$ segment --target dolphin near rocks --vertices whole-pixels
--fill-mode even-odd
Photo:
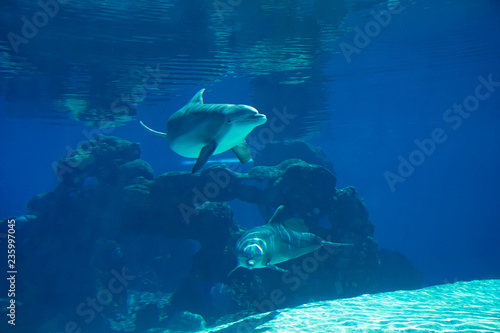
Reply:
[[[203,104],[203,94],[206,89],[201,89],[184,107],[174,113],[168,120],[166,124],[166,133],[161,132],[151,129],[141,121],[141,125],[153,134],[165,137],[172,150],[183,157],[198,158],[192,169],[193,174],[203,167],[211,156],[222,153],[231,149],[241,163],[247,163],[251,157],[250,149],[245,141],[246,136],[256,127],[263,124],[267,121],[266,116],[258,112],[255,108],[245,105],[223,104]]]
[[[278,207],[274,214],[266,225],[255,227],[245,232],[239,239],[236,244],[236,253],[238,261],[237,265],[228,275],[235,271],[239,267],[244,267],[250,270],[257,268],[269,268],[281,271],[286,271],[276,266],[276,264],[296,258],[311,252],[325,245],[338,247],[339,246],[348,246],[353,244],[333,243],[325,240],[311,233],[303,232],[298,232],[287,228],[276,221],[277,217],[283,210],[284,205]]]

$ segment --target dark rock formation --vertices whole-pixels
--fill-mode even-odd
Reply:
[[[377,254],[380,260],[380,272],[378,278],[378,283],[377,287],[381,291],[408,290],[421,288],[423,283],[423,279],[422,275],[405,256],[398,252],[385,249],[380,249]]]
[[[329,168],[295,159],[287,160],[275,166],[256,166],[246,174],[234,172],[221,165],[209,167],[196,174],[169,172],[154,178],[149,164],[139,159],[139,145],[112,137],[102,137],[89,143],[89,147],[59,161],[61,183],[51,192],[34,197],[27,204],[28,209],[38,216],[23,232],[24,244],[19,255],[25,273],[22,283],[24,309],[33,313],[30,329],[37,326],[45,319],[51,318],[49,329],[63,331],[66,323],[72,321],[83,329],[111,325],[114,330],[146,329],[149,321],[155,326],[180,328],[186,320],[197,327],[205,324],[195,315],[201,315],[210,325],[225,315],[264,312],[316,300],[355,296],[363,293],[387,290],[393,284],[401,288],[414,288],[419,281],[404,257],[377,251],[377,246],[366,207],[354,188],[335,189],[336,176]],[[236,199],[260,205],[262,214],[268,216],[280,205],[285,205],[287,214],[295,223],[290,226],[307,230],[327,240],[354,244],[348,247],[336,248],[324,247],[308,255],[279,264],[289,272],[284,273],[266,269],[250,270],[240,268],[228,276],[237,263],[232,251],[237,240],[243,232],[234,219],[228,202]],[[137,293],[172,293],[167,305],[157,298],[130,309],[130,291]],[[87,303],[89,298],[98,301],[100,311],[94,310]],[[120,317],[133,319],[114,325],[110,324]],[[399,285],[395,279],[399,273],[404,275]],[[35,308],[40,303],[47,304],[43,309]],[[55,312],[62,308],[68,309],[65,313]],[[309,155],[316,156],[314,149]]]
[[[324,167],[333,172],[333,164],[325,155],[321,148],[313,146],[311,144],[301,141],[281,141],[279,142],[272,142],[268,144],[253,157],[254,164],[260,166],[274,166],[280,164],[283,160],[292,159],[300,159],[310,164],[319,165]]]

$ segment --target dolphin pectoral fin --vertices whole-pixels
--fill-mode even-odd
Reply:
[[[245,163],[249,161],[251,158],[251,153],[249,148],[246,142],[244,140],[243,142],[232,148],[231,150],[236,156],[241,163]]]
[[[241,266],[239,265],[238,265],[228,273],[227,276],[229,276]]]
[[[275,265],[273,265],[269,263],[265,265],[267,266],[265,267],[282,272],[288,272],[288,270],[283,269]]]
[[[192,169],[191,173],[194,173],[201,169],[212,155],[215,150],[217,146],[217,144],[215,141],[211,141],[211,142],[202,148],[200,152],[197,160],[195,164]]]
[[[140,123],[146,130],[147,130],[153,134],[158,136],[165,137],[168,135],[165,133],[154,130],[145,125],[141,120]]]

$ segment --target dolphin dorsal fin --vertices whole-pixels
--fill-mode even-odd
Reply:
[[[202,89],[192,97],[192,98],[187,104],[187,105],[194,104],[203,104],[203,94],[205,90],[205,88]]]
[[[277,220],[277,219],[279,215],[284,209],[285,208],[284,205],[280,205],[276,210],[273,215],[267,223],[268,224],[278,223]]]

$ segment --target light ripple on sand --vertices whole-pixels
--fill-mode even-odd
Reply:
[[[435,286],[413,291],[398,291],[394,292],[359,296],[354,298],[306,304],[295,308],[282,309],[279,314],[269,321],[256,328],[255,332],[289,333],[294,332],[342,332],[351,333],[360,332],[365,333],[370,332],[500,332],[500,280],[481,280],[477,281],[465,282]],[[227,324],[216,328],[207,329],[201,332],[216,332],[231,325]],[[253,332],[236,325],[234,332]],[[264,315],[253,316],[258,319]]]

